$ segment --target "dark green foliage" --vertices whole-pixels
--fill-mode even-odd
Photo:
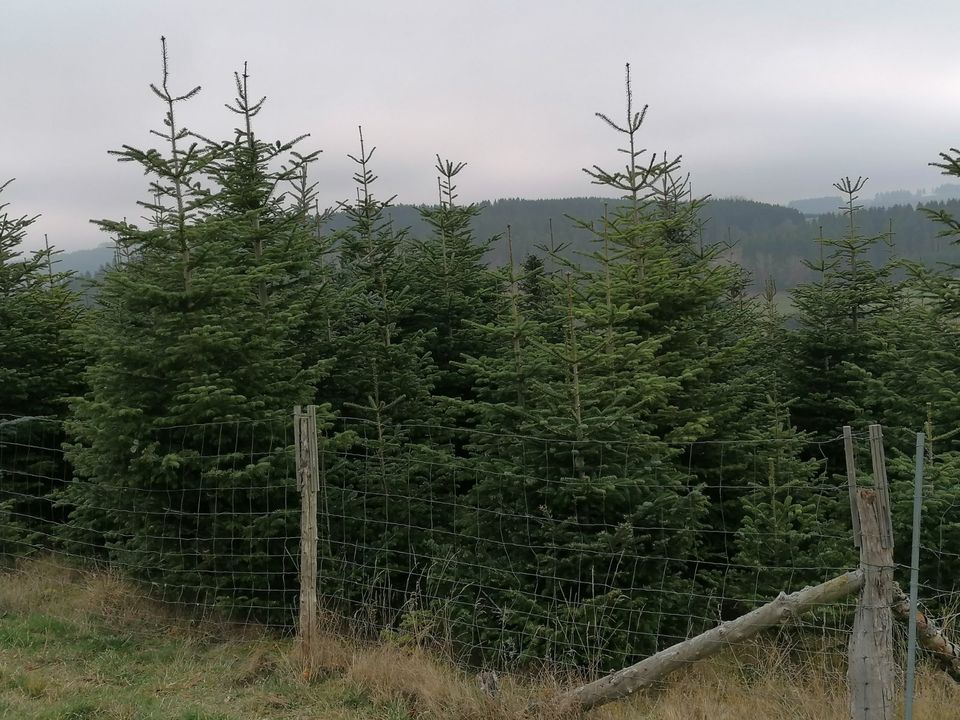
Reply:
[[[41,532],[15,519],[24,516],[65,523],[60,540],[70,552],[106,559],[144,580],[165,600],[225,606],[240,614],[288,625],[295,600],[299,501],[292,465],[290,415],[294,404],[321,404],[320,590],[329,608],[365,630],[438,643],[473,663],[614,668],[784,592],[844,571],[854,563],[839,433],[844,424],[886,423],[899,562],[906,562],[912,475],[911,434],[923,424],[930,434],[922,580],[937,588],[953,588],[960,532],[949,511],[960,502],[958,268],[938,273],[890,261],[889,232],[856,203],[864,181],[841,180],[844,213],[819,219],[824,229],[817,246],[795,242],[810,226],[796,211],[753,203],[695,198],[679,159],[648,153],[637,144],[646,109],[635,111],[628,72],[625,122],[598,115],[622,140],[623,166],[585,170],[610,198],[530,203],[458,204],[455,184],[466,165],[437,158],[440,204],[411,210],[375,196],[372,158],[361,132],[353,201],[321,214],[307,173],[317,153],[298,153],[300,140],[267,143],[254,132],[264,101],[250,99],[246,69],[236,76],[238,129],[228,140],[212,140],[183,129],[173,111],[200,89],[178,96],[168,91],[165,53],[162,84],[152,87],[165,106],[162,150],[125,147],[116,154],[150,175],[146,223],[99,221],[116,240],[115,261],[96,278],[96,301],[78,324],[76,301],[43,252],[23,260],[13,254],[31,219],[0,216],[0,322],[17,332],[0,334],[0,497],[0,543],[42,544]],[[75,471],[55,510],[44,495],[64,471],[27,445],[60,445],[44,433],[58,424],[4,419],[19,414],[55,416],[72,396],[68,454]],[[772,270],[777,257],[804,257],[813,246],[820,254],[793,295],[797,315],[788,321],[777,310]],[[89,361],[80,390],[66,331],[77,324]],[[960,223],[942,207],[931,212],[949,240],[960,234]],[[25,484],[5,470],[11,457],[33,477]],[[35,351],[54,342],[65,365]],[[943,169],[960,175],[960,159],[945,154]],[[571,206],[582,219],[553,223]],[[759,271],[753,279],[733,258]],[[763,298],[749,291],[765,280]]]
[[[836,437],[846,423],[860,428],[875,419],[866,388],[868,381],[883,374],[879,353],[884,341],[881,333],[883,317],[894,309],[897,289],[892,281],[893,266],[890,262],[877,266],[868,259],[871,248],[889,239],[889,234],[863,236],[857,224],[860,208],[856,199],[866,180],[845,178],[834,185],[845,195],[847,227],[841,238],[820,238],[821,256],[819,262],[810,266],[820,275],[816,281],[799,287],[792,294],[799,324],[793,339],[793,363],[790,393],[799,397],[793,409],[793,416],[799,428],[821,437]],[[828,458],[834,471],[841,467],[841,457],[838,449]]]
[[[0,327],[4,328],[0,336],[0,413],[15,415],[62,416],[66,400],[78,387],[78,355],[67,335],[80,315],[75,296],[67,287],[71,275],[55,271],[57,253],[49,247],[26,256],[19,250],[28,230],[37,217],[11,216],[7,203],[0,203]],[[0,193],[12,182],[0,183]]]
[[[789,337],[775,302],[775,289],[770,284],[755,315],[749,379],[764,392],[762,399],[751,409],[739,430],[746,445],[739,470],[742,480],[725,488],[725,521],[737,529],[731,533],[735,550],[725,589],[736,598],[729,611],[735,615],[754,606],[758,600],[828,579],[853,566],[857,560],[850,537],[845,483],[825,472],[821,457],[811,457],[815,437],[797,430],[792,422],[791,407],[797,399],[788,397]]]
[[[899,537],[906,537],[912,526],[913,470],[913,431],[924,429],[927,436],[920,572],[921,583],[939,593],[956,591],[960,574],[960,527],[953,510],[960,502],[960,405],[957,395],[960,370],[960,347],[956,328],[960,313],[960,284],[957,273],[960,265],[948,263],[935,270],[912,264],[904,290],[904,300],[896,315],[887,320],[886,334],[889,340],[880,353],[887,370],[880,381],[870,387],[893,429],[889,443],[894,446],[890,473],[894,496],[894,529]],[[960,243],[960,225],[954,213],[940,207],[925,212],[939,228],[939,237],[957,247]],[[953,147],[949,152],[941,153],[940,162],[930,163],[952,177],[960,176],[960,151]],[[900,563],[910,562],[905,542],[897,551]],[[930,597],[933,607],[941,607],[948,595]]]
[[[337,283],[342,296],[342,310],[332,330],[336,361],[329,382],[324,385],[324,397],[333,399],[335,406],[344,408],[348,415],[373,419],[378,423],[389,419],[420,420],[429,417],[430,395],[435,380],[436,366],[426,349],[436,330],[419,328],[413,320],[418,299],[410,289],[414,272],[405,232],[395,228],[386,213],[391,200],[382,201],[374,196],[372,187],[377,178],[368,167],[376,148],[366,151],[361,131],[359,157],[351,156],[359,168],[353,177],[357,187],[357,201],[342,208],[352,222],[350,226],[336,235],[340,251]]]
[[[425,327],[418,314],[429,308],[436,312],[444,309],[423,305],[413,288],[416,269],[406,234],[394,228],[386,213],[391,201],[375,198],[372,187],[376,178],[369,166],[375,149],[366,150],[361,130],[359,156],[351,156],[356,164],[357,201],[342,208],[352,224],[336,234],[341,254],[337,280],[342,311],[331,332],[336,361],[328,381],[322,388],[322,398],[331,398],[344,417],[331,441],[331,461],[325,461],[327,500],[334,513],[327,542],[329,559],[323,592],[332,595],[350,615],[359,614],[378,626],[394,618],[416,583],[423,558],[420,554],[432,526],[423,499],[432,491],[429,483],[419,488],[414,467],[421,448],[422,434],[408,429],[407,424],[428,423],[433,417],[435,403],[431,394],[438,376],[436,363],[428,348],[435,342],[440,328]],[[445,331],[453,332],[457,324],[451,311]]]
[[[427,237],[415,243],[410,260],[412,267],[410,292],[416,299],[410,326],[424,332],[429,339],[426,348],[435,363],[438,373],[434,389],[434,395],[450,398],[469,398],[472,393],[467,380],[457,370],[454,364],[468,354],[475,355],[481,349],[481,339],[474,328],[492,320],[494,294],[497,289],[494,276],[484,266],[483,257],[493,240],[478,243],[472,229],[473,220],[481,213],[481,208],[475,204],[458,205],[455,180],[466,164],[442,160],[438,155],[436,167],[440,192],[439,206],[421,209],[421,216],[430,229]]]
[[[311,402],[322,367],[299,348],[299,334],[313,323],[322,253],[301,204],[286,204],[275,188],[299,176],[316,155],[292,152],[293,143],[263,143],[251,128],[263,102],[249,103],[246,72],[237,76],[238,97],[233,109],[244,121],[233,139],[218,144],[195,137],[177,123],[173,108],[199,90],[177,97],[168,90],[165,52],[162,86],[152,88],[165,105],[165,152],[124,147],[118,158],[140,164],[150,176],[153,201],[143,204],[151,215],[146,229],[127,222],[102,221],[98,224],[116,237],[123,260],[102,279],[97,307],[90,312],[84,339],[92,359],[85,374],[90,390],[73,405],[71,458],[78,476],[64,500],[74,506],[65,538],[88,553],[91,545],[178,601],[210,601],[269,618],[289,607],[295,592],[296,497],[285,429],[293,404]]]
[[[65,414],[67,399],[79,391],[80,353],[71,333],[80,315],[76,296],[68,287],[70,275],[54,271],[56,253],[49,247],[25,256],[19,248],[36,217],[11,215],[7,203],[0,203],[0,553],[17,553],[50,546],[54,523],[63,518],[51,505],[50,495],[60,487],[67,474],[59,450],[63,435],[60,421]],[[0,194],[10,183],[0,184]]]
[[[538,657],[612,667],[689,631],[688,618],[705,613],[694,597],[706,498],[675,442],[702,438],[711,421],[696,399],[702,387],[721,382],[707,367],[713,349],[696,323],[724,303],[732,279],[711,266],[712,257],[695,247],[697,204],[685,200],[685,180],[676,180],[678,160],[643,159],[635,140],[644,115],[633,111],[628,78],[627,123],[622,127],[603,117],[628,142],[626,168],[612,173],[596,167],[588,173],[597,181],[625,195],[600,221],[581,223],[597,240],[588,270],[569,265],[567,270],[545,274],[534,261],[520,278],[509,268],[507,292],[496,323],[487,327],[486,355],[467,359],[464,367],[475,379],[479,400],[472,406],[478,433],[470,449],[481,471],[465,503],[483,509],[459,526],[478,568],[458,571],[460,582],[485,589],[472,611],[481,620],[472,626],[465,610],[458,620],[477,634],[469,642],[487,648],[496,634],[502,652],[518,661]],[[564,302],[547,315],[531,312],[530,297],[539,295]],[[509,525],[515,517],[528,518],[523,525]]]

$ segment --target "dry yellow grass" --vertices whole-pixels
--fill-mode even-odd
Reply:
[[[553,720],[550,702],[575,681],[548,676],[500,679],[501,695],[492,699],[480,691],[475,675],[456,668],[427,649],[386,642],[372,646],[326,631],[311,657],[304,657],[295,642],[253,628],[236,626],[211,616],[198,621],[149,600],[113,573],[76,569],[51,558],[23,564],[16,572],[0,575],[0,718],[60,720],[83,718],[204,720],[333,719]],[[597,720],[700,720],[830,720],[848,717],[842,654],[802,653],[769,639],[688,668],[666,680],[658,690],[590,713]],[[960,716],[960,688],[935,669],[924,667],[918,682],[916,720],[954,720]]]

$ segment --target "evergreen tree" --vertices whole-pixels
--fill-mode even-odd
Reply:
[[[545,311],[549,301],[546,295],[544,279],[546,272],[545,262],[538,254],[528,254],[524,259],[521,265],[521,277],[518,288],[520,295],[520,306],[524,312],[534,315],[541,314]]]
[[[730,542],[742,514],[737,492],[752,465],[751,451],[740,442],[754,428],[746,420],[763,401],[767,391],[754,372],[758,341],[755,304],[743,297],[747,281],[742,269],[721,261],[723,247],[702,244],[701,214],[708,199],[693,197],[688,176],[681,171],[681,157],[647,156],[636,140],[647,110],[633,112],[628,88],[628,120],[623,126],[602,115],[604,122],[625,138],[626,167],[614,173],[595,167],[588,172],[595,182],[619,189],[624,194],[620,203],[608,209],[600,221],[580,223],[595,236],[598,249],[589,259],[595,267],[593,306],[606,314],[604,332],[613,337],[625,330],[658,344],[651,365],[659,375],[669,379],[671,390],[661,402],[649,405],[653,435],[673,445],[673,462],[709,499],[703,523],[705,532],[697,538],[697,562],[687,566],[700,585],[700,597],[719,590],[734,550]],[[692,614],[708,615],[705,604]]]
[[[820,238],[821,259],[810,267],[820,275],[817,280],[798,287],[792,295],[799,324],[791,345],[794,369],[790,392],[798,398],[793,410],[793,416],[799,428],[821,438],[836,437],[844,425],[862,426],[875,420],[866,389],[870,378],[879,376],[883,370],[876,361],[882,345],[881,320],[895,306],[896,292],[892,279],[893,265],[889,262],[877,266],[868,259],[868,254],[877,244],[889,241],[889,234],[865,236],[859,232],[858,216],[862,207],[856,203],[867,179],[844,178],[833,185],[844,195],[843,213],[847,223],[845,234],[838,238]],[[842,467],[842,448],[836,448],[828,458],[830,471],[839,472]]]
[[[635,141],[644,115],[633,111],[628,75],[626,126],[602,119],[626,136],[628,164],[623,171],[588,170],[595,181],[624,193],[624,200],[599,223],[585,222],[600,246],[587,270],[568,262],[566,271],[545,276],[549,296],[562,302],[547,315],[561,319],[555,329],[526,318],[512,269],[499,327],[488,327],[487,355],[466,360],[465,367],[474,377],[479,399],[474,406],[478,432],[472,448],[478,473],[465,503],[478,511],[462,526],[478,566],[465,582],[484,589],[472,609],[481,648],[484,631],[500,638],[504,652],[520,659],[540,658],[605,666],[616,665],[690,629],[675,619],[688,614],[705,503],[698,481],[688,475],[671,440],[700,434],[693,408],[679,408],[674,401],[695,372],[682,366],[682,346],[692,341],[692,316],[717,300],[701,295],[716,275],[682,243],[687,206],[673,203],[653,185],[678,168],[678,161],[655,159],[643,163]],[[524,525],[503,518],[526,517]]]
[[[350,157],[356,164],[357,201],[341,206],[351,224],[337,235],[341,258],[337,281],[343,308],[333,330],[336,363],[322,393],[342,415],[329,448],[329,501],[333,516],[328,532],[329,571],[324,573],[324,588],[346,603],[350,615],[362,615],[378,626],[395,621],[412,592],[429,554],[425,552],[434,525],[427,504],[435,482],[430,474],[418,471],[417,458],[424,453],[425,426],[434,419],[434,402],[431,395],[438,374],[428,348],[436,332],[417,328],[417,295],[411,290],[415,269],[406,233],[395,229],[387,212],[393,199],[381,200],[372,193],[377,177],[369,167],[376,148],[367,150],[361,129],[359,155]]]
[[[893,439],[889,472],[892,490],[894,529],[898,537],[908,536],[912,526],[914,432],[922,428],[927,434],[920,570],[920,582],[940,592],[956,591],[960,574],[960,561],[954,549],[960,541],[960,526],[951,512],[960,502],[960,400],[957,389],[960,378],[960,338],[956,331],[960,310],[960,284],[957,263],[945,263],[935,270],[915,264],[907,265],[910,272],[904,287],[904,299],[895,315],[885,319],[887,341],[878,352],[886,370],[880,380],[872,384],[873,395],[888,419],[885,435]],[[960,221],[943,207],[924,210],[940,229],[939,236],[960,246]],[[933,164],[947,175],[960,177],[960,151],[952,149]],[[897,561],[909,565],[909,545],[897,548]]]
[[[821,460],[810,457],[811,437],[797,430],[791,421],[790,410],[795,399],[787,396],[788,337],[782,317],[775,304],[775,287],[769,282],[763,298],[760,313],[755,316],[757,332],[752,356],[754,363],[751,380],[765,391],[764,399],[754,407],[746,420],[749,428],[743,437],[749,449],[748,464],[742,471],[744,482],[734,490],[734,497],[726,497],[728,518],[735,524],[732,571],[725,586],[724,596],[763,602],[782,592],[789,592],[834,576],[855,561],[846,525],[847,511],[843,485],[831,481],[830,475],[823,473]],[[740,614],[750,608],[752,603],[735,602],[728,614]],[[729,506],[732,499],[739,512]]]
[[[59,448],[63,438],[61,422],[66,410],[66,400],[80,390],[80,353],[71,335],[80,313],[77,297],[68,287],[70,275],[53,270],[55,253],[50,247],[25,255],[20,248],[36,217],[11,215],[8,203],[0,203],[0,327],[4,328],[0,334],[0,553],[19,553],[50,544],[53,523],[61,519],[50,503],[51,493],[59,488],[67,474]],[[12,182],[0,183],[0,194]]]
[[[86,329],[88,393],[73,405],[71,457],[78,477],[64,499],[73,506],[66,541],[99,546],[106,555],[177,600],[218,603],[261,616],[283,618],[295,596],[296,493],[285,432],[293,405],[312,401],[321,366],[306,363],[297,336],[310,319],[299,290],[309,283],[319,263],[317,242],[304,226],[302,209],[286,207],[275,189],[300,173],[315,156],[294,154],[293,143],[262,143],[253,133],[253,120],[264,102],[249,103],[246,72],[237,76],[238,97],[231,109],[244,120],[233,139],[220,143],[203,140],[180,125],[174,108],[200,91],[177,95],[170,90],[166,46],[163,40],[162,83],[150,86],[165,106],[164,130],[154,132],[168,145],[166,151],[125,146],[116,153],[121,161],[138,163],[151,176],[148,227],[104,219],[97,224],[115,236],[126,260],[107,272]]]
[[[493,312],[494,278],[484,266],[483,257],[493,240],[478,242],[473,233],[472,222],[481,212],[481,207],[475,204],[458,205],[455,180],[466,164],[446,161],[437,156],[438,185],[440,196],[438,206],[423,208],[420,212],[430,231],[427,237],[415,243],[412,249],[411,263],[414,271],[411,276],[412,326],[424,332],[428,339],[426,348],[432,358],[438,373],[433,391],[435,396],[451,398],[468,398],[472,393],[466,380],[453,364],[467,354],[475,355],[480,348],[480,339],[475,330],[476,325],[490,322]]]

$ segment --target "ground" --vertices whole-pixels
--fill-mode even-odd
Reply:
[[[472,674],[459,671],[422,650],[389,643],[363,645],[328,635],[308,664],[291,641],[253,628],[208,619],[198,621],[148,601],[131,586],[110,573],[81,571],[50,559],[23,564],[18,572],[0,575],[0,718],[21,720],[401,720],[408,718],[467,720],[549,719],[550,700],[565,683],[554,679],[503,683],[504,695],[496,702],[481,695]],[[846,694],[841,671],[798,660],[778,643],[767,641],[735,656],[729,654],[680,674],[657,692],[591,713],[598,720],[653,718],[668,720],[769,720],[773,718],[824,720],[846,718]],[[916,720],[955,719],[960,702],[959,688],[932,669],[925,669],[920,678]],[[539,699],[541,711],[531,713],[531,701]]]

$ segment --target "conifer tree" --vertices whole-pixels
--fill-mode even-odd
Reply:
[[[12,215],[8,203],[0,202],[0,329],[0,426],[0,553],[21,553],[31,548],[49,546],[53,521],[61,519],[51,506],[50,496],[67,476],[59,449],[63,436],[61,421],[65,415],[67,399],[80,391],[80,352],[71,334],[81,315],[77,297],[68,287],[70,274],[54,271],[55,252],[50,246],[26,255],[21,248],[27,232],[38,217]],[[12,181],[0,184],[0,195]]]
[[[696,479],[687,476],[669,440],[699,433],[692,409],[679,412],[673,401],[695,373],[680,368],[683,345],[696,340],[681,319],[716,301],[716,295],[701,296],[714,276],[681,242],[686,205],[672,205],[652,187],[678,167],[678,161],[644,160],[635,142],[644,115],[633,111],[628,75],[626,126],[601,117],[626,137],[626,169],[610,173],[597,167],[587,172],[597,182],[625,194],[602,222],[584,222],[599,244],[589,271],[568,262],[565,272],[546,275],[547,296],[563,303],[548,313],[560,319],[556,333],[527,318],[519,302],[516,276],[511,276],[500,328],[489,328],[489,333],[514,342],[488,342],[488,354],[465,362],[477,386],[475,456],[481,472],[468,497],[470,507],[503,509],[509,516],[528,517],[527,525],[511,527],[494,513],[479,512],[463,530],[481,559],[475,585],[485,589],[472,612],[517,655],[613,666],[689,629],[671,622],[689,602],[705,502]],[[604,562],[612,550],[622,558],[615,566]],[[672,438],[663,428],[676,422]]]
[[[775,288],[769,281],[758,312],[755,316],[756,337],[752,345],[753,372],[750,380],[765,391],[764,398],[752,408],[746,423],[750,429],[742,436],[749,450],[746,466],[741,471],[744,481],[727,494],[725,510],[733,531],[732,571],[725,585],[726,596],[761,601],[825,579],[855,561],[848,538],[845,497],[836,490],[844,488],[825,474],[820,459],[810,456],[810,435],[797,431],[790,414],[795,399],[787,396],[788,337],[783,318],[776,305]],[[738,604],[729,612],[739,614],[750,608]]]
[[[480,341],[474,328],[492,320],[495,287],[494,278],[483,264],[483,257],[493,239],[480,243],[474,236],[471,223],[481,212],[480,206],[473,204],[458,204],[455,180],[467,164],[443,160],[438,155],[435,168],[438,174],[439,205],[421,209],[420,213],[431,231],[427,237],[414,243],[411,261],[413,268],[411,289],[413,306],[412,326],[428,334],[427,350],[432,357],[438,373],[434,389],[435,396],[466,399],[471,393],[467,382],[453,364],[467,354],[476,355]]]
[[[328,391],[336,407],[349,408],[363,416],[411,420],[429,417],[429,397],[433,386],[435,370],[426,350],[431,333],[412,326],[415,298],[411,290],[413,269],[406,232],[395,228],[388,212],[393,199],[381,200],[374,195],[373,186],[377,179],[370,166],[376,148],[367,149],[360,129],[360,156],[349,155],[358,167],[354,176],[357,200],[341,207],[349,222],[348,228],[337,234],[340,256],[339,286],[347,293],[347,303],[340,324],[342,330],[337,351],[337,362]]]
[[[285,206],[276,188],[300,174],[316,155],[292,153],[294,142],[262,143],[253,132],[253,121],[263,104],[249,102],[246,71],[237,77],[238,97],[231,109],[243,120],[231,141],[209,142],[182,126],[174,109],[200,92],[198,87],[180,96],[170,90],[166,46],[163,40],[162,83],[150,87],[165,107],[164,130],[153,132],[166,143],[166,150],[140,150],[128,145],[116,153],[121,161],[138,163],[151,178],[147,227],[107,220],[97,223],[114,236],[127,259],[106,273],[86,329],[86,345],[92,359],[86,373],[90,391],[74,404],[72,457],[79,480],[65,497],[74,507],[66,541],[99,546],[110,557],[179,599],[213,602],[264,615],[287,610],[295,595],[294,548],[287,545],[296,534],[296,493],[283,432],[293,405],[313,401],[320,365],[308,365],[298,346],[298,333],[309,321],[310,306],[298,294],[319,265],[319,247],[304,225],[301,208]]]
[[[341,207],[350,224],[336,236],[341,256],[337,279],[343,309],[333,331],[336,361],[322,394],[341,415],[336,462],[326,470],[331,478],[329,503],[335,510],[328,545],[333,558],[324,586],[378,625],[394,621],[411,593],[426,556],[421,554],[433,526],[425,504],[432,491],[431,477],[417,472],[416,459],[423,451],[423,426],[434,419],[434,402],[431,395],[438,371],[427,349],[435,333],[416,327],[417,297],[412,291],[414,268],[406,232],[396,230],[388,213],[393,198],[381,201],[372,190],[377,178],[370,166],[376,148],[367,149],[361,129],[359,154],[350,156],[355,163],[356,200]]]
[[[651,366],[670,382],[670,391],[663,401],[649,405],[653,436],[674,445],[673,463],[695,484],[702,483],[709,502],[703,522],[708,531],[698,538],[697,558],[704,563],[690,566],[705,594],[723,578],[711,568],[724,568],[731,560],[732,547],[724,539],[738,527],[740,509],[728,488],[740,484],[752,458],[740,442],[752,428],[745,420],[765,395],[750,371],[755,355],[755,308],[744,297],[746,278],[741,268],[720,261],[721,247],[702,244],[700,213],[708,199],[693,197],[689,176],[681,171],[681,158],[649,154],[637,144],[646,109],[633,112],[628,73],[628,119],[622,125],[601,114],[601,119],[625,139],[624,153],[629,163],[616,173],[596,167],[588,171],[594,182],[616,188],[624,194],[620,204],[609,208],[601,220],[580,222],[596,239],[597,251],[590,257],[596,266],[594,306],[606,316],[604,332],[614,337],[623,329],[658,345]]]
[[[862,426],[874,420],[865,386],[871,377],[877,377],[883,372],[876,362],[882,345],[881,320],[895,306],[896,292],[892,280],[893,264],[889,262],[877,266],[866,257],[878,244],[889,241],[888,235],[862,236],[858,226],[858,215],[863,207],[856,203],[867,179],[845,177],[833,185],[845,197],[842,211],[848,226],[840,238],[820,238],[821,259],[809,265],[819,276],[816,281],[802,285],[793,292],[799,326],[793,337],[792,350],[794,371],[790,392],[798,398],[793,410],[793,416],[799,428],[821,438],[836,437],[844,425]],[[841,447],[829,457],[831,472],[842,469]]]
[[[526,256],[521,265],[521,277],[518,288],[520,295],[520,306],[525,312],[535,315],[544,311],[549,301],[545,294],[544,278],[546,271],[545,263],[539,255],[531,253]]]
[[[871,385],[874,401],[881,406],[886,422],[885,435],[892,440],[889,475],[892,489],[894,528],[899,537],[908,534],[912,525],[914,433],[922,428],[926,433],[923,520],[921,526],[920,582],[942,591],[956,590],[960,573],[960,563],[954,549],[960,541],[960,526],[951,510],[960,504],[960,399],[960,344],[956,328],[960,312],[960,286],[957,263],[945,263],[934,269],[910,263],[897,312],[883,318],[885,343],[877,351],[885,372]],[[939,236],[960,244],[960,221],[943,208],[923,209],[924,214],[940,227]],[[953,148],[931,164],[947,175],[960,177],[960,150]],[[909,548],[906,544],[896,550],[898,562],[909,564]]]

